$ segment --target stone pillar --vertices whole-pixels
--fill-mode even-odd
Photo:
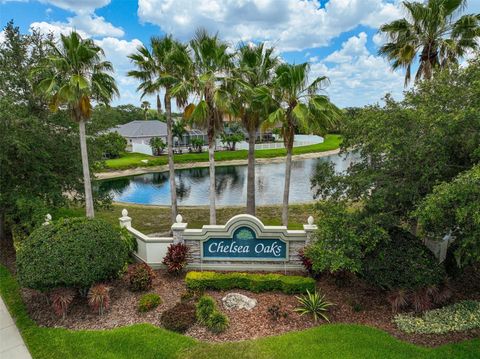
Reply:
[[[131,223],[132,219],[129,217],[128,216],[128,211],[125,209],[123,209],[122,212],[122,217],[119,218],[120,227],[123,228],[131,228]]]
[[[314,218],[311,216],[309,216],[307,220],[307,223],[309,224],[304,224],[303,227],[307,237],[306,244],[308,244],[313,240],[313,236],[314,232],[318,229],[317,225],[314,224]]]
[[[173,236],[173,243],[175,244],[180,243],[184,243],[184,239],[183,234],[185,230],[187,227],[187,223],[182,223],[183,219],[183,218],[179,213],[176,218],[176,223],[173,224],[171,228]]]

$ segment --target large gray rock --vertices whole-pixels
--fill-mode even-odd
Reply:
[[[228,309],[245,309],[250,310],[254,308],[257,304],[257,300],[252,298],[250,298],[242,294],[238,293],[229,293],[223,298],[222,299],[223,305]]]

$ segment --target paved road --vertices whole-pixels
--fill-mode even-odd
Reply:
[[[31,356],[20,334],[1,297],[0,298],[0,359],[31,359]]]

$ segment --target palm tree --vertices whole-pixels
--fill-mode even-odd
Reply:
[[[268,116],[268,112],[263,103],[257,103],[255,95],[255,89],[260,86],[270,86],[273,78],[275,68],[279,62],[278,58],[274,54],[274,48],[267,48],[263,43],[258,45],[242,44],[239,46],[237,55],[238,61],[236,68],[234,70],[234,88],[231,92],[233,99],[234,112],[240,119],[243,126],[248,133],[249,140],[248,155],[247,180],[247,198],[246,211],[248,214],[255,215],[255,145],[256,135],[262,123]]]
[[[50,100],[50,108],[55,111],[63,105],[67,108],[71,116],[79,125],[79,133],[84,182],[86,210],[86,217],[94,218],[94,209],[87,149],[85,123],[91,118],[92,108],[92,101],[103,104],[107,104],[119,93],[114,79],[111,75],[113,68],[111,63],[104,60],[104,51],[90,39],[82,39],[78,33],[73,32],[68,35],[61,35],[59,44],[50,41],[51,52],[40,65],[32,70],[32,76],[35,80],[35,88]]]
[[[412,66],[417,58],[419,63],[415,78],[416,81],[422,78],[431,79],[434,68],[443,68],[457,63],[459,58],[463,57],[468,50],[475,50],[479,48],[480,28],[480,14],[472,14],[464,15],[458,18],[458,14],[466,5],[466,0],[428,0],[428,2],[416,2],[404,1],[403,5],[407,12],[407,17],[391,22],[380,27],[380,31],[386,35],[389,41],[379,48],[379,54],[385,56],[391,63],[391,69],[406,68],[405,86],[410,82]]]
[[[149,94],[155,94],[157,99],[157,111],[160,116],[161,112],[160,90],[164,89],[164,104],[166,112],[167,136],[167,142],[169,166],[172,223],[174,223],[178,212],[175,179],[173,148],[172,121],[171,103],[172,95],[171,91],[173,86],[179,82],[189,73],[191,66],[191,61],[186,46],[172,39],[170,35],[160,38],[156,37],[152,37],[150,41],[151,51],[144,46],[137,47],[137,52],[129,56],[138,70],[129,71],[128,75],[141,81],[138,90],[142,92],[142,97]],[[186,104],[188,94],[179,90],[174,97],[178,106],[181,107]]]
[[[184,136],[187,132],[186,128],[185,127],[185,123],[183,119],[175,122],[174,123],[172,129],[173,136],[177,138],[179,142],[182,142],[183,134]]]
[[[149,108],[150,110],[151,105],[149,101],[142,101],[141,106],[142,110],[143,108],[144,116],[144,120],[147,120],[147,115]]]
[[[232,60],[233,54],[227,53],[228,45],[219,39],[217,35],[209,35],[205,30],[199,29],[190,44],[194,58],[194,75],[189,79],[177,85],[172,92],[177,93],[193,92],[198,95],[199,101],[195,104],[192,103],[185,108],[185,117],[205,129],[207,132],[209,151],[209,165],[210,187],[209,191],[210,211],[210,224],[216,224],[215,196],[215,162],[214,157],[215,145],[217,133],[221,130],[223,123],[223,115],[227,109],[227,94],[224,85],[228,78],[228,74],[232,66]]]
[[[280,64],[275,71],[276,75],[271,93],[267,86],[257,87],[257,99],[270,104],[273,110],[268,117],[265,125],[272,126],[277,124],[281,125],[281,134],[287,151],[282,216],[282,224],[288,226],[288,210],[292,155],[295,132],[296,128],[306,131],[323,134],[336,123],[341,113],[335,105],[331,103],[328,97],[317,93],[328,83],[327,77],[319,77],[309,84],[308,77],[309,65],[305,63],[300,65],[289,64]]]

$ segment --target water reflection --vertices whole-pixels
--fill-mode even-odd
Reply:
[[[168,171],[100,181],[98,187],[99,191],[110,193],[115,201],[143,204],[170,205],[170,187]],[[325,161],[331,161],[336,171],[341,172],[345,171],[353,160],[352,156],[345,156],[334,155],[322,158],[293,161],[290,194],[290,203],[313,201],[310,179],[314,173],[318,163]],[[216,166],[216,179],[215,188],[218,205],[244,205],[246,201],[247,169],[246,165],[240,166]],[[193,168],[188,169],[177,170],[175,179],[177,195],[179,205],[209,205],[209,168]],[[275,204],[281,204],[282,200],[284,183],[285,163],[256,164],[256,201],[258,205]]]

